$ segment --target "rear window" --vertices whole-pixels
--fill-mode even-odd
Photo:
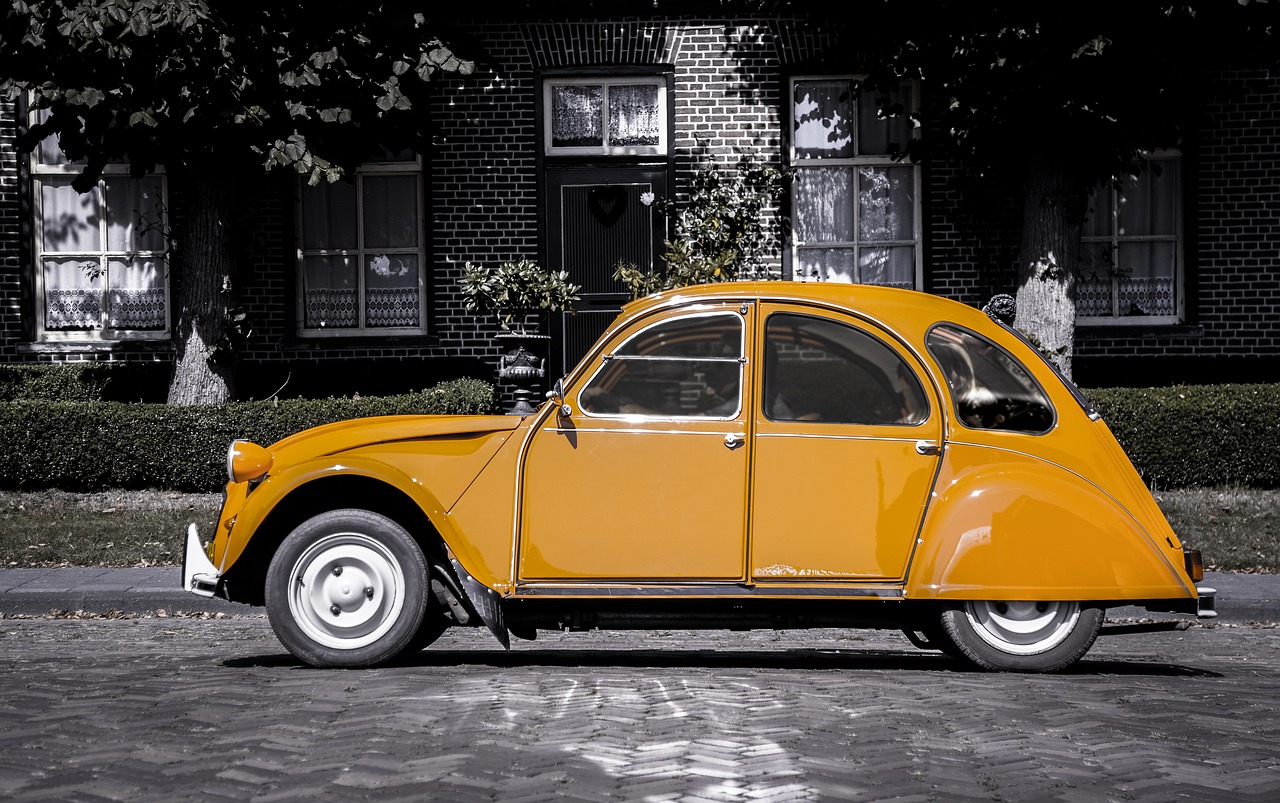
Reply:
[[[998,345],[975,333],[952,325],[943,324],[934,327],[926,337],[927,348],[944,373],[951,391],[957,418],[963,426],[975,429],[1011,431],[1037,434],[1049,431],[1055,422],[1055,411],[1043,390],[1019,361]]]

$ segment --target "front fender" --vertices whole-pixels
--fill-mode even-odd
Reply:
[[[291,495],[313,482],[328,478],[344,476],[371,479],[385,484],[405,494],[422,510],[458,561],[466,568],[477,564],[466,542],[444,511],[441,502],[431,490],[395,467],[373,459],[343,455],[327,457],[301,463],[269,476],[246,496],[236,494],[244,500],[238,511],[226,511],[234,521],[228,532],[225,520],[214,547],[213,561],[223,575],[240,559],[268,516]],[[352,500],[352,506],[358,505],[360,500]],[[229,493],[229,501],[236,497]]]
[[[994,462],[989,448],[951,445],[927,515],[907,583],[907,597],[922,599],[1065,600],[1135,600],[1194,598],[1197,592],[1182,568],[1182,549],[1173,538],[1159,538],[1156,522],[1143,522],[1111,496],[1086,479],[1059,466],[1018,453],[1005,452]]]

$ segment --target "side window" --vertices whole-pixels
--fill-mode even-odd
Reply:
[[[743,369],[743,318],[731,312],[692,315],[665,321],[646,328],[632,336],[605,361],[580,394],[580,406],[589,415],[646,415],[664,417],[735,418],[740,410]]]
[[[47,138],[32,152],[30,165],[35,205],[34,247],[34,285],[37,302],[38,340],[125,340],[165,338],[169,334],[168,229],[167,179],[162,171],[139,177],[130,176],[128,165],[114,162],[105,166],[99,182],[82,194],[70,184],[84,164],[69,162],[52,138]],[[47,111],[32,112],[32,121],[43,119]]]
[[[908,81],[884,97],[862,90],[859,76],[796,76],[790,83],[792,108],[790,161],[794,170],[792,271],[797,280],[850,282],[911,288],[919,288],[923,270],[920,166],[902,160],[901,153],[916,135],[909,114],[916,109],[918,88]]]
[[[773,314],[766,323],[763,385],[764,415],[775,422],[804,420],[867,425],[915,425],[928,418],[929,408],[926,395],[915,373],[888,345],[860,329],[831,320],[796,314]]]
[[[423,180],[420,159],[412,153],[378,154],[379,161],[363,164],[350,180],[311,187],[301,183],[298,217],[298,311],[299,333],[307,337],[406,334],[423,334],[426,322],[425,261],[422,208]]]
[[[957,417],[966,427],[1035,433],[1047,432],[1053,425],[1055,418],[1054,409],[1040,387],[1025,368],[1015,358],[993,343],[971,332],[947,325],[939,325],[932,329],[926,339],[927,348],[945,374],[954,400]]]

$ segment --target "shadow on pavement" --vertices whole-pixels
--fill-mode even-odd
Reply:
[[[497,668],[527,668],[538,667],[579,668],[584,667],[677,669],[692,668],[725,669],[848,670],[903,670],[974,674],[988,674],[965,663],[937,653],[876,650],[833,650],[810,649],[757,651],[572,649],[501,651],[427,651],[401,657],[382,669],[392,668],[485,666]],[[1113,675],[1159,677],[1223,677],[1219,673],[1183,665],[1134,661],[1084,659],[1064,673],[1068,675]],[[230,668],[270,668],[275,667],[310,668],[287,653],[227,659],[222,664]]]

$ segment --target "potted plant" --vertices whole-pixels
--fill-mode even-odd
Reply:
[[[537,394],[532,389],[545,375],[547,335],[539,333],[540,324],[549,313],[572,310],[581,288],[569,281],[567,272],[544,269],[534,261],[523,259],[490,266],[465,263],[461,286],[468,310],[493,314],[502,331],[497,335],[504,343],[504,352],[499,362],[498,378],[515,383],[513,414],[526,415],[534,411],[533,401]]]
[[[522,259],[500,263],[495,266],[466,263],[463,270],[462,289],[468,310],[493,314],[503,332],[524,335],[536,333],[542,318],[549,313],[572,310],[581,288],[569,281],[567,272],[544,269],[532,260]],[[530,327],[529,317],[536,313],[537,318]]]

